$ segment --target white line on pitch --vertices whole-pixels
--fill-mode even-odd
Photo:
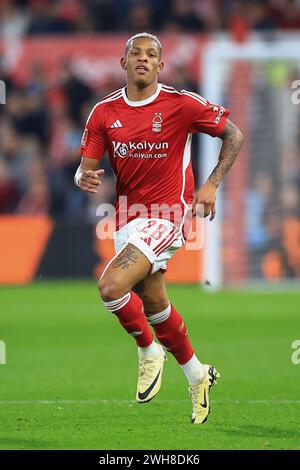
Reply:
[[[63,400],[65,399],[59,400],[4,400],[0,401],[0,405],[32,405],[36,404],[41,405],[64,405],[75,404],[91,405],[120,404],[134,404],[137,402],[134,400]],[[273,405],[290,404],[300,404],[300,400],[212,400],[211,403],[222,404],[268,404]],[[156,403],[167,404],[185,404],[189,403],[189,400],[157,400]]]

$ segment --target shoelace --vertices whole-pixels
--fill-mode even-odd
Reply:
[[[152,372],[152,368],[149,366],[152,366],[153,362],[153,360],[151,359],[144,359],[139,365],[139,371],[140,383],[143,384],[147,384],[149,380],[150,381],[152,380],[153,376]]]
[[[193,403],[193,412],[196,413],[197,413],[197,411],[201,409],[198,399],[199,389],[201,385],[202,384],[198,384],[189,387],[189,393]]]

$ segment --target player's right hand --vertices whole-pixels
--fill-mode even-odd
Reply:
[[[98,187],[101,183],[100,178],[104,173],[104,169],[100,169],[95,171],[91,170],[82,171],[81,176],[79,182],[79,186],[83,191],[94,194],[98,192]]]
[[[207,181],[195,194],[193,201],[192,208],[192,216],[200,215],[202,217],[206,217],[210,215],[210,221],[212,221],[216,214],[216,207],[215,207],[217,187],[213,184],[211,182]],[[198,213],[197,211],[198,208]]]

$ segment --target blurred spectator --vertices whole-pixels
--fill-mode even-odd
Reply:
[[[32,63],[30,69],[30,76],[25,87],[25,90],[30,93],[35,93],[41,95],[42,98],[45,99],[45,93],[47,90],[48,85],[47,80],[46,74],[44,69],[44,65],[41,60],[37,60]]]
[[[6,106],[10,120],[15,129],[22,135],[32,135],[36,136],[44,143],[46,143],[48,138],[47,132],[48,120],[48,115],[46,106],[41,95],[32,89],[26,93],[24,90],[16,90],[11,93]]]
[[[182,31],[197,32],[204,31],[205,25],[202,19],[197,15],[195,7],[195,2],[192,0],[172,0],[170,13],[167,24],[165,26],[167,30],[178,31]]]
[[[208,31],[214,31],[222,29],[221,10],[221,6],[219,0],[203,0],[195,2],[195,11],[198,17],[202,20],[205,25],[205,29]]]
[[[267,173],[259,173],[255,178],[253,187],[249,189],[246,200],[247,230],[247,240],[251,251],[261,251],[265,249],[268,239],[268,234],[265,225],[265,217],[268,206],[271,204],[274,197],[274,191],[272,179]]]
[[[262,258],[270,241],[270,237],[273,237],[268,232],[265,221],[268,208],[272,203],[274,196],[274,189],[271,177],[265,173],[258,173],[255,178],[253,187],[248,190],[246,200],[246,220],[247,242],[251,259],[251,274],[253,277],[258,278],[262,276],[261,267]]]
[[[154,26],[153,27],[152,20],[152,12],[150,6],[145,2],[137,1],[132,3],[129,9],[127,18],[127,22],[124,24],[122,29],[129,31],[136,32],[152,30]]]
[[[171,84],[172,86],[178,90],[182,90],[183,89],[191,91],[198,92],[197,82],[196,84],[194,80],[192,80],[190,75],[189,72],[185,66],[181,65],[175,65],[173,68],[173,78]]]
[[[82,127],[71,119],[66,107],[62,106],[54,108],[52,115],[52,125],[51,138],[49,148],[49,155],[54,167],[62,167],[70,162],[77,161],[79,156],[78,154],[79,150],[82,133]]]
[[[22,137],[16,131],[9,122],[4,122],[1,126],[1,152],[2,158],[6,164],[10,177],[18,187],[18,191],[21,192],[26,184],[27,173],[28,163],[27,156],[24,150]]]
[[[300,205],[299,196],[299,186],[291,180],[288,185],[287,181],[283,190],[281,198],[282,200],[280,201],[284,215],[291,215],[296,216],[296,217],[300,215],[300,208],[299,203]]]
[[[99,31],[112,31],[116,29],[117,25],[119,26],[118,15],[118,8],[122,2],[122,0],[119,2],[113,2],[110,0],[90,0],[87,7],[89,11],[87,14],[90,18],[94,30]],[[120,13],[120,18],[124,19],[125,15]]]
[[[44,214],[45,215],[49,213],[50,203],[50,196],[49,189],[44,167],[41,161],[37,158],[31,160],[28,170],[28,185],[26,189],[21,197],[17,207],[16,212],[21,214],[40,215]]]
[[[0,214],[7,213],[13,211],[16,200],[17,194],[17,188],[11,178],[9,174],[8,165],[4,161],[0,159]]]
[[[274,29],[277,25],[270,15],[268,2],[261,0],[249,0],[245,2],[245,11],[246,17],[252,30],[256,30],[265,31]]]
[[[60,16],[60,2],[54,2],[46,0],[30,0],[31,15],[31,19],[29,27],[29,34],[55,34],[64,33],[64,34],[72,32],[74,30],[74,26],[72,20],[66,17]]]
[[[266,224],[269,239],[268,246],[262,258],[262,273],[265,278],[269,280],[278,280],[284,278],[293,278],[300,275],[299,239],[300,233],[300,220],[295,220],[297,227],[296,237],[289,239],[288,243],[286,243],[287,239],[284,237],[284,233],[288,234],[290,221],[283,218],[278,214],[278,209],[274,207],[267,215]],[[294,242],[296,238],[296,244]]]
[[[0,5],[0,36],[4,39],[14,39],[23,37],[27,33],[30,20],[30,10],[18,5],[18,1],[8,0],[3,0]]]
[[[270,16],[276,24],[278,28],[286,30],[293,30],[291,29],[299,30],[300,26],[300,4],[298,0],[269,0],[269,12]]]
[[[80,111],[85,104],[91,99],[92,95],[92,91],[90,87],[73,72],[71,63],[66,60],[62,65],[62,76],[60,86],[65,96],[71,119],[80,125],[82,125]]]

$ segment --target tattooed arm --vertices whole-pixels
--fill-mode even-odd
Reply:
[[[204,217],[210,215],[210,220],[214,219],[216,212],[215,204],[216,198],[216,191],[223,178],[233,164],[241,148],[243,140],[243,136],[240,130],[228,119],[227,119],[223,134],[219,137],[223,140],[218,163],[204,185],[196,192],[193,203],[192,215],[196,215],[196,205],[199,204],[204,206]]]
[[[240,130],[229,120],[227,120],[221,139],[223,140],[218,163],[209,177],[208,181],[218,187],[222,180],[225,175],[233,164],[237,156],[242,145],[243,136]]]

